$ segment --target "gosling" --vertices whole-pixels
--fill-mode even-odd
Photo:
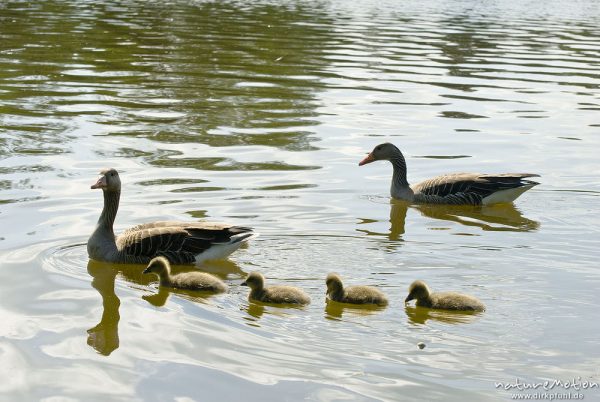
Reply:
[[[222,293],[227,291],[227,285],[221,280],[215,276],[207,273],[199,272],[192,272],[180,273],[175,275],[171,275],[171,269],[169,261],[163,257],[157,257],[152,259],[143,273],[148,274],[152,273],[159,277],[161,286],[190,290],[210,291],[216,293]]]
[[[258,272],[251,272],[241,286],[248,286],[251,290],[249,294],[249,300],[277,304],[291,304],[306,305],[310,303],[310,298],[305,292],[298,288],[290,286],[276,286],[264,287],[264,276]]]
[[[354,286],[344,287],[341,279],[336,273],[329,273],[326,278],[327,292],[326,292],[330,300],[343,303],[360,304],[374,304],[380,306],[386,306],[388,303],[386,296],[379,290],[371,286]]]
[[[485,305],[475,297],[454,292],[442,292],[432,293],[426,283],[420,280],[416,280],[409,286],[409,294],[405,300],[405,304],[416,298],[416,305],[420,307],[426,307],[434,309],[456,310],[465,311],[472,311],[481,312],[485,311]]]

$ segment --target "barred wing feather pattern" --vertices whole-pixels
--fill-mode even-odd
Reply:
[[[421,203],[450,204],[459,205],[481,205],[486,197],[504,190],[510,190],[525,186],[529,186],[534,183],[523,179],[529,177],[535,177],[540,176],[535,174],[521,173],[511,173],[491,175],[484,174],[464,173],[458,173],[456,174],[443,175],[430,179],[426,180],[412,187],[415,195],[414,201]]]
[[[194,263],[196,256],[207,250],[213,245],[231,243],[231,237],[251,230],[249,228],[217,223],[195,223],[172,221],[160,221],[139,225],[129,229],[116,239],[117,247],[122,255],[127,257],[131,262],[145,263],[155,256],[165,256],[172,264],[189,264]]]

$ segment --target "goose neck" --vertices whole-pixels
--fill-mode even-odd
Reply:
[[[102,212],[98,221],[98,226],[103,228],[113,233],[113,225],[115,220],[119,205],[120,195],[119,191],[114,192],[104,191],[104,206]]]
[[[390,161],[393,167],[393,171],[392,186],[396,188],[402,188],[410,186],[407,180],[407,169],[405,159],[401,153],[399,153],[390,159]]]

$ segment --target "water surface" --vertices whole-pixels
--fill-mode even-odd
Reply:
[[[593,1],[559,2],[431,1],[397,2],[302,1],[218,2],[73,1],[3,2],[0,6],[0,335],[0,395],[8,400],[232,400],[242,394],[249,400],[509,400],[510,392],[496,389],[495,382],[581,379],[600,383],[598,228],[600,117],[600,5]],[[89,189],[101,167],[117,167],[124,184],[116,231],[150,220],[217,220],[255,227],[262,235],[229,259],[200,267],[227,280],[231,292],[211,297],[163,289],[139,267],[90,262],[84,247],[102,208],[101,193]],[[383,141],[395,142],[406,154],[411,183],[447,171],[530,172],[541,174],[541,185],[523,195],[515,205],[477,208],[410,206],[389,201],[390,165],[383,162],[357,167],[364,154]],[[434,290],[455,290],[478,296],[489,308],[483,315],[460,315],[403,306],[408,286],[415,278],[427,281]],[[237,286],[252,269],[263,272],[269,282],[302,286],[314,301],[304,309],[281,309],[248,303],[247,289]],[[378,285],[392,300],[385,310],[354,309],[324,303],[325,275],[336,270],[349,283]],[[600,390],[585,390],[585,400],[597,398]]]

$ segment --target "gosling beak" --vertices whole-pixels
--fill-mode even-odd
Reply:
[[[150,273],[150,267],[147,267],[143,272],[143,274],[147,274]]]
[[[359,162],[359,166],[363,166],[364,165],[375,161],[375,159],[372,153],[369,153],[364,159]]]
[[[241,283],[240,286],[248,286],[247,282],[245,281]]]
[[[405,301],[405,305],[406,304],[415,298],[410,294],[406,297]]]
[[[106,176],[102,175],[97,181],[96,183],[91,186],[91,189],[105,188],[107,187],[107,183]]]

